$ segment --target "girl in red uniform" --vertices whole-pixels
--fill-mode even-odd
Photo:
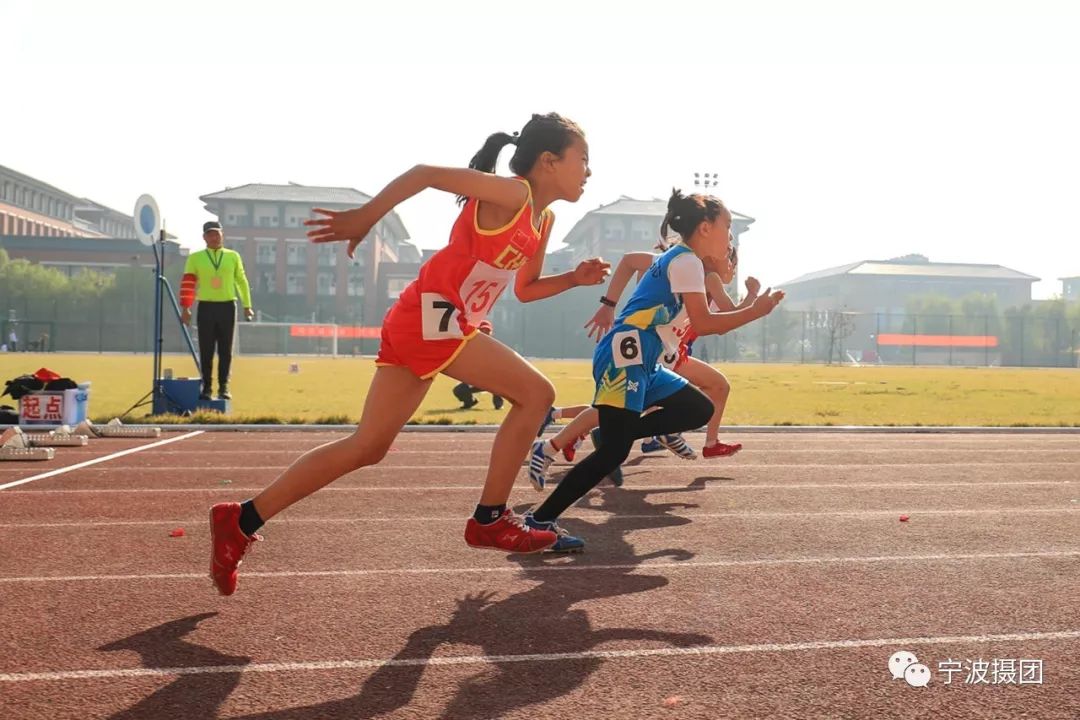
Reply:
[[[510,281],[519,300],[529,302],[552,296],[576,286],[602,284],[610,267],[598,259],[584,261],[571,272],[545,277],[540,274],[554,216],[548,206],[556,200],[578,201],[590,174],[585,133],[574,123],[554,113],[533,116],[519,134],[493,133],[466,169],[417,166],[394,180],[363,207],[341,212],[316,209],[324,217],[307,222],[312,242],[348,241],[349,257],[387,211],[428,187],[456,194],[463,207],[451,232],[450,242],[421,267],[418,278],[401,295],[384,319],[376,372],[369,388],[359,426],[352,435],[305,453],[261,493],[246,502],[218,504],[211,509],[212,553],[211,574],[220,593],[228,595],[236,590],[238,564],[264,522],[291,505],[347,473],[378,463],[427,393],[438,372],[508,399],[513,404],[495,437],[485,484],[473,517],[466,522],[465,541],[472,547],[534,553],[555,545],[563,531],[554,523],[530,523],[506,508],[509,493],[537,430],[555,398],[554,387],[535,367],[495,339],[476,331]],[[493,175],[499,153],[509,143],[517,146],[510,163],[514,178]]]

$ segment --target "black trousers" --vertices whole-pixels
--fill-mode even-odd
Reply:
[[[210,391],[213,374],[213,366],[215,347],[219,357],[218,380],[218,388],[227,385],[231,367],[233,339],[236,322],[236,302],[219,302],[199,301],[197,311],[197,320],[202,380],[204,389]]]
[[[463,405],[463,409],[468,409],[477,403],[473,395],[478,392],[484,392],[481,388],[471,386],[463,382],[457,384],[453,389],[453,394]],[[500,396],[492,394],[493,404],[496,410],[501,409],[504,403],[504,399]]]

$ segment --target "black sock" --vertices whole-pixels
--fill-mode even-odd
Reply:
[[[481,524],[489,524],[498,520],[506,510],[506,504],[500,504],[502,505],[492,506],[477,505],[473,516],[476,521]]]
[[[250,536],[257,532],[265,523],[258,513],[251,499],[241,503],[241,514],[239,520],[239,524],[240,528],[244,534]]]

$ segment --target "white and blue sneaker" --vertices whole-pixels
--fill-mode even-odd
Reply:
[[[666,448],[656,437],[650,438],[652,439],[642,441],[641,446],[641,453],[651,453],[660,451]]]
[[[555,544],[545,549],[545,553],[579,553],[584,551],[585,543],[583,539],[573,536],[559,526],[555,521],[541,522],[534,519],[532,511],[527,511],[524,516],[524,522],[529,528],[554,532],[558,538]]]
[[[534,489],[539,492],[544,490],[546,483],[546,474],[550,466],[555,459],[553,455],[548,455],[545,451],[545,445],[549,445],[548,441],[544,440],[539,440],[534,442],[529,458],[528,472],[530,481]]]
[[[553,405],[549,410],[544,420],[537,433],[537,437],[541,437],[547,429],[555,420],[556,409]]]
[[[680,458],[686,460],[692,460],[697,458],[697,453],[686,443],[681,434],[660,435],[655,438],[661,445]]]

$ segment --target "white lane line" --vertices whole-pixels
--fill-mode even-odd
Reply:
[[[413,658],[394,658],[258,663],[234,665],[140,668],[94,669],[31,673],[0,673],[0,682],[52,681],[193,675],[317,671],[333,671],[408,666],[490,665],[517,662],[554,662],[590,659],[633,659],[662,657],[708,656],[759,653],[788,653],[826,650],[889,647],[915,648],[930,645],[1017,643],[1080,639],[1080,630],[948,636],[832,640],[791,643],[769,643],[738,645],[709,645],[686,647],[650,648],[511,655],[466,655]]]
[[[632,564],[550,564],[527,567],[506,565],[482,567],[401,568],[309,571],[288,571],[244,572],[244,578],[354,577],[428,575],[449,575],[465,573],[513,573],[615,571],[653,570],[658,569],[673,570],[814,565],[989,561],[996,560],[1049,559],[1071,559],[1080,557],[1080,550],[997,553],[897,555],[888,556],[815,557],[704,561],[662,562],[644,562]],[[120,582],[160,580],[191,580],[206,581],[206,573],[162,573],[158,574],[44,576],[0,577],[0,584],[31,583]]]
[[[937,510],[933,508],[919,508],[905,507],[900,510],[808,511],[776,512],[672,513],[654,513],[647,515],[631,515],[600,510],[588,507],[579,507],[576,511],[562,516],[566,520],[578,519],[583,520],[602,518],[610,522],[625,520],[709,520],[722,519],[755,520],[843,517],[857,518],[892,517],[898,515],[935,516],[1032,515],[1080,515],[1080,507],[1005,507],[982,510]],[[375,516],[366,517],[322,517],[274,518],[274,525],[304,524],[345,524],[349,522],[424,522],[459,522],[465,518],[461,515],[423,516]],[[26,524],[0,524],[0,528],[51,527],[79,527],[85,525],[129,525],[134,526],[172,524],[176,522],[202,522],[203,518],[199,520],[171,520],[167,522],[156,520],[104,520],[99,522],[76,520],[54,524]]]
[[[1080,513],[1080,508],[1063,508],[954,509],[920,509],[853,511],[732,512],[702,513],[627,514],[588,508],[579,508],[562,516],[564,520],[582,520],[605,519],[609,522],[667,519],[693,521],[724,519],[752,520],[761,519],[794,519],[832,517],[849,517],[862,518],[891,517],[901,514],[920,516],[973,516],[996,515],[1057,514]],[[0,529],[127,527],[198,525],[206,520],[202,517],[185,519],[73,521],[30,523],[0,523]],[[321,517],[275,518],[274,525],[303,524],[342,524],[462,522],[463,515],[446,516],[413,516]]]
[[[39,480],[49,478],[122,457],[167,445],[202,434],[202,430],[188,433],[156,442],[116,452],[106,456],[92,459],[81,463],[60,468],[54,470],[0,485],[0,491]]]
[[[862,463],[745,463],[740,465],[721,463],[700,463],[691,466],[685,462],[676,462],[623,465],[623,470],[645,472],[656,470],[714,471],[719,472],[802,470],[865,470],[865,468],[902,467],[940,468],[955,475],[959,468],[977,467],[1016,468],[1003,472],[1022,473],[1027,467],[1076,467],[1076,462],[980,463],[969,462],[947,463],[942,462]],[[220,473],[246,471],[281,471],[289,465],[217,465],[209,463],[201,465],[118,465],[106,468],[97,468],[97,472],[128,471],[143,473]],[[487,470],[488,465],[398,465],[387,463],[361,468],[353,473],[368,473],[386,471],[430,471],[443,473],[461,470]],[[563,462],[556,462],[551,466],[560,470],[567,470],[573,465]],[[24,473],[23,468],[0,468],[0,473]],[[81,465],[69,465],[78,469]]]
[[[991,449],[933,448],[912,447],[897,449],[890,448],[878,449],[846,449],[842,450],[813,448],[803,449],[780,448],[760,451],[760,454],[774,456],[781,454],[813,454],[834,456],[838,454],[856,454],[887,455],[899,453],[937,454],[952,454],[977,453],[981,456],[1000,454],[1007,457],[1028,454],[1044,455],[1049,453],[1070,454],[1080,453],[1080,447],[1063,448],[1051,450],[1040,448]],[[309,447],[279,447],[275,449],[254,449],[198,448],[199,455],[237,455],[296,454],[321,446],[317,445]],[[490,455],[490,449],[459,449],[451,445],[437,449],[425,450],[405,449],[389,451],[389,456],[414,454],[419,455]],[[64,452],[68,454],[86,454],[93,451],[89,448],[73,448]],[[161,455],[172,455],[191,454],[191,450],[176,450],[159,453]],[[647,454],[639,457],[664,457],[661,453]],[[732,460],[731,463],[738,464],[739,460]]]
[[[1077,462],[1034,462],[1016,463],[994,462],[903,462],[897,463],[877,462],[831,463],[749,463],[699,462],[693,465],[675,461],[623,465],[623,470],[632,472],[669,471],[675,470],[713,472],[762,472],[804,470],[853,471],[886,468],[923,468],[930,471],[940,467],[942,472],[957,473],[972,467],[995,467],[1006,473],[1021,474],[1031,467],[1060,467],[1070,469],[1076,467]],[[218,465],[208,463],[200,465],[121,465],[104,468],[96,468],[96,472],[128,471],[143,473],[220,473],[250,471],[282,471],[289,465]],[[428,471],[445,473],[453,471],[487,471],[488,465],[397,465],[390,462],[361,468],[353,473],[412,471]],[[572,464],[558,461],[551,466],[559,470],[567,470]],[[22,468],[0,468],[0,474],[24,472]],[[89,463],[68,466],[75,471]]]
[[[684,492],[705,492],[727,490],[904,490],[947,488],[986,488],[1045,487],[1080,488],[1080,484],[1070,480],[992,480],[987,483],[972,483],[966,480],[952,482],[946,481],[942,483],[759,483],[725,484],[721,481],[713,481],[702,486],[640,485],[626,485],[626,491],[663,493]],[[228,484],[197,488],[46,488],[39,490],[13,490],[7,494],[79,494],[141,492],[259,492],[262,488]],[[473,492],[484,489],[484,485],[328,485],[319,492]],[[612,492],[617,498],[619,492]]]
[[[694,492],[780,490],[911,489],[960,488],[1045,487],[1080,488],[1080,484],[1067,480],[1055,481],[1010,481],[979,483],[968,482],[912,483],[828,483],[806,484],[750,484],[728,485],[715,482],[700,487],[682,486],[626,485],[623,492],[647,492],[656,494]],[[209,487],[165,488],[51,488],[36,490],[10,491],[7,495],[22,494],[44,495],[49,494],[206,493],[233,492],[238,493],[259,492],[264,488],[228,484]],[[392,486],[344,485],[328,485],[319,492],[403,492],[407,493],[448,492],[474,492],[482,489],[483,485]],[[613,496],[617,497],[619,492],[613,491]]]

